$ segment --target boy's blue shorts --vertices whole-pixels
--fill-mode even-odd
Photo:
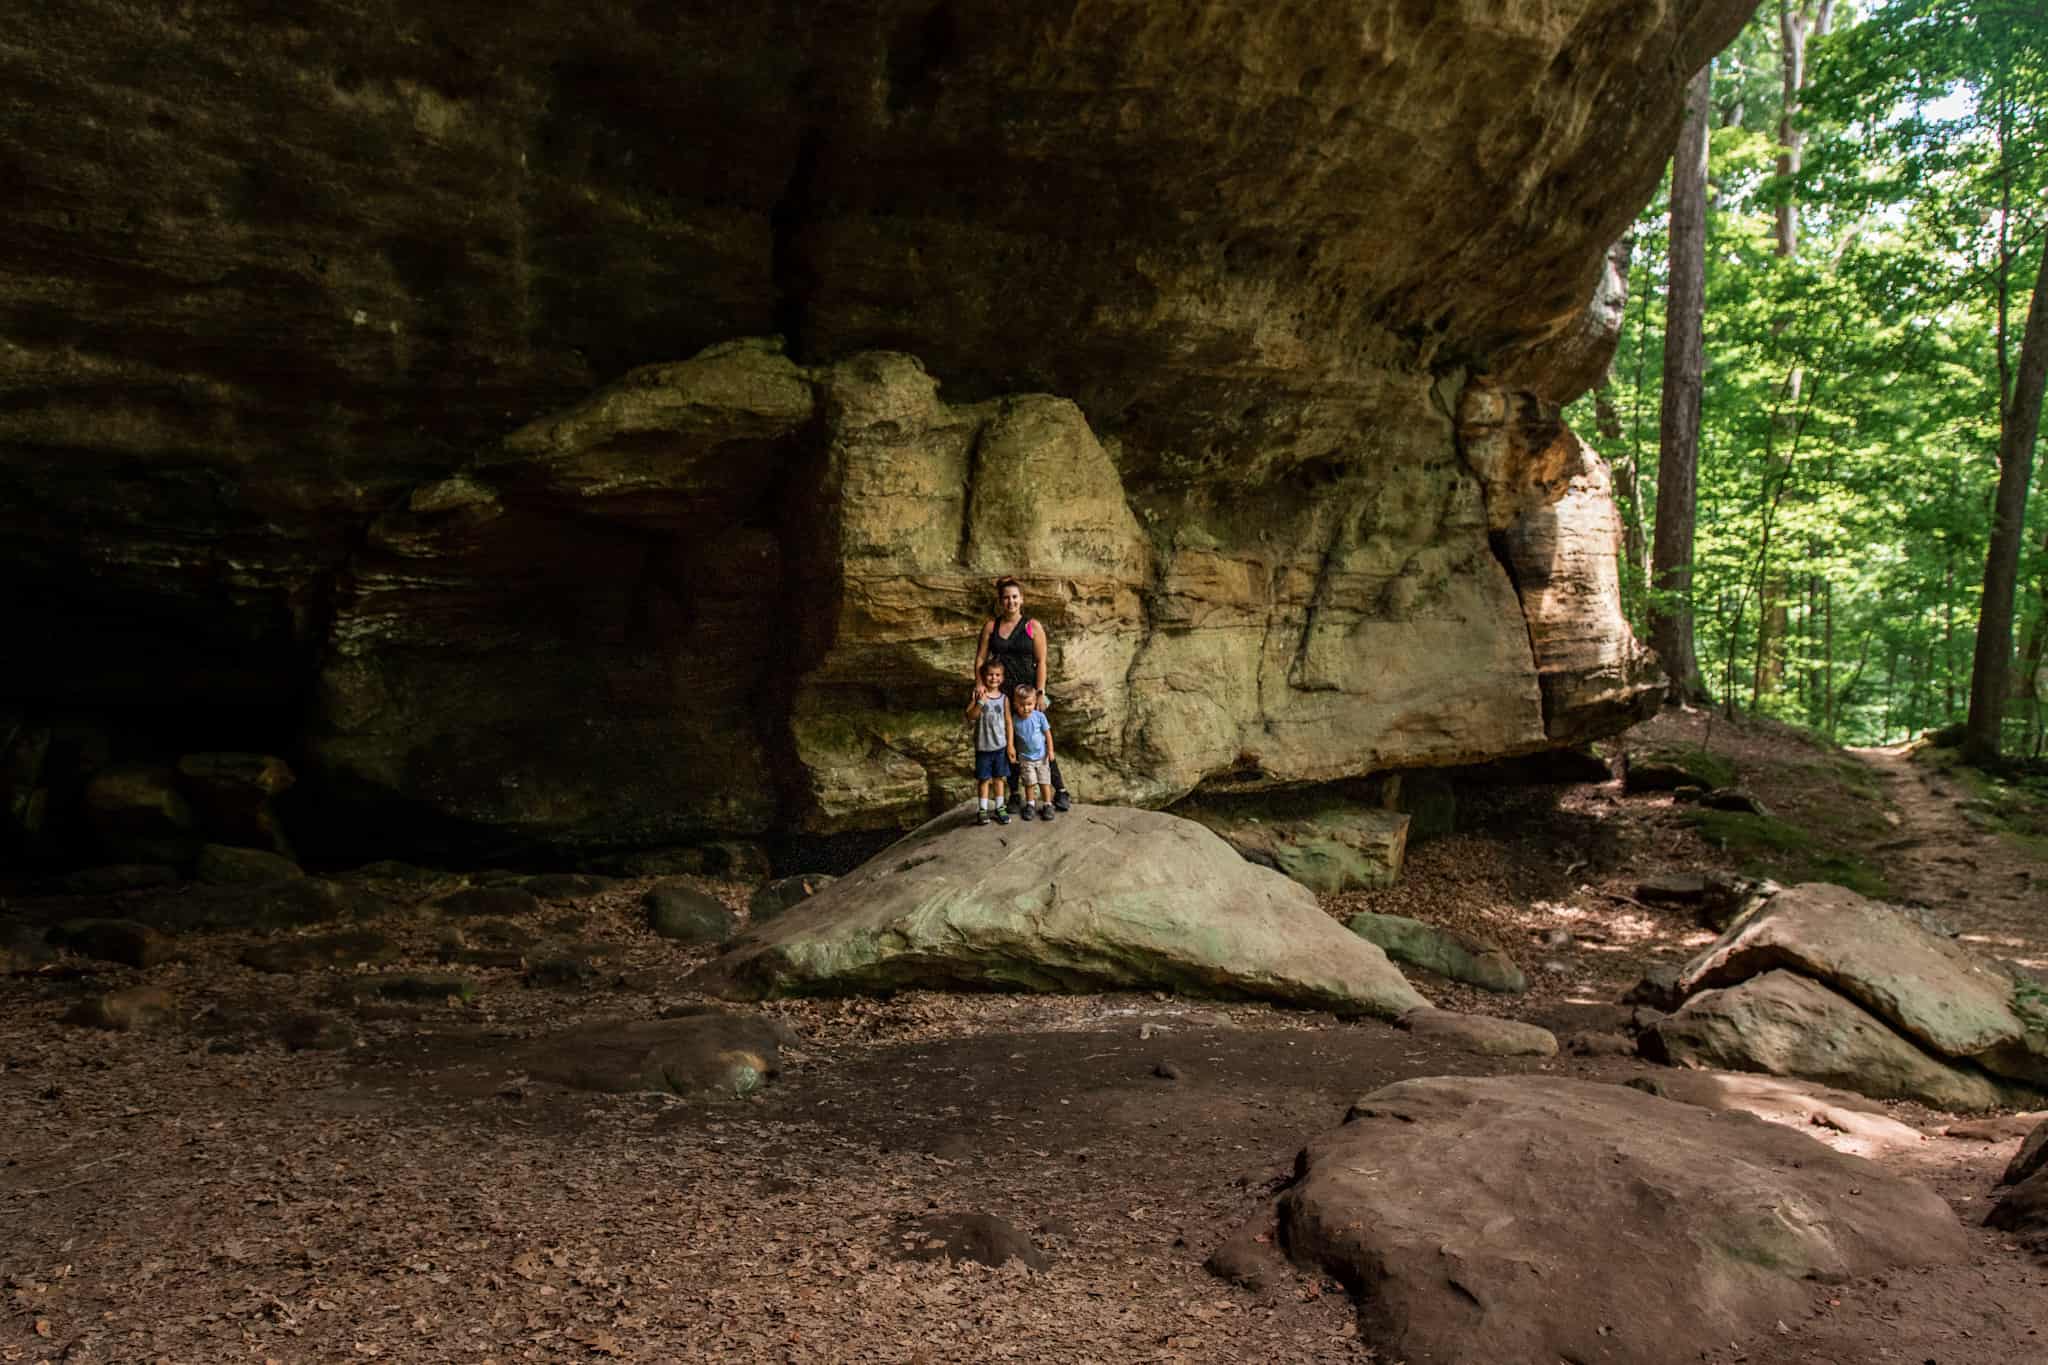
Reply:
[[[977,749],[976,756],[976,781],[984,781],[999,779],[1007,780],[1011,773],[1006,750],[981,751]]]

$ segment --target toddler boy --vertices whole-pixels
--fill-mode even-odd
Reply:
[[[1020,684],[1014,691],[1016,713],[1012,721],[1016,761],[1015,784],[1021,806],[1020,816],[1027,821],[1036,818],[1049,821],[1055,818],[1050,770],[1052,755],[1052,732],[1048,715],[1037,707],[1038,696],[1035,687]],[[1038,804],[1034,813],[1034,789]]]

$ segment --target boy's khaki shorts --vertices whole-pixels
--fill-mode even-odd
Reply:
[[[1014,784],[1019,787],[1028,787],[1036,785],[1051,786],[1052,782],[1050,771],[1049,760],[1038,760],[1020,759],[1015,766]]]

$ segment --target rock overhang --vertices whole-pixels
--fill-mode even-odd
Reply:
[[[429,3],[325,35],[320,24],[199,15],[160,24],[111,6],[48,15],[0,64],[36,101],[5,220],[26,254],[0,285],[0,326],[15,357],[0,437],[17,626],[52,646],[19,680],[26,701],[76,698],[129,706],[140,684],[126,657],[147,644],[160,662],[146,686],[169,706],[234,693],[311,700],[323,727],[391,700],[359,679],[312,676],[361,640],[368,529],[424,489],[498,462],[502,436],[644,364],[779,330],[805,365],[836,364],[873,347],[913,353],[963,406],[1033,392],[1078,404],[1152,550],[1178,546],[1181,572],[1143,583],[1163,620],[1216,614],[1201,581],[1240,573],[1261,515],[1284,521],[1362,468],[1383,471],[1387,490],[1459,461],[1456,413],[1469,376],[1484,370],[1541,415],[1587,380],[1583,324],[1610,239],[1655,184],[1686,75],[1734,32],[1748,6],[1587,3],[1537,9],[1292,4],[1269,8],[1031,5],[996,16],[879,2],[791,15],[732,7],[538,6],[507,17]],[[588,513],[528,523],[545,541],[483,573],[421,572],[401,607],[412,634],[518,637],[537,617],[608,645],[704,610],[703,575],[782,576],[783,529],[633,492],[629,469],[577,491]],[[690,695],[745,741],[730,791],[622,839],[761,828],[790,817],[779,724],[653,650],[571,678],[572,726],[589,748],[644,739],[618,715]],[[523,794],[432,798],[450,816],[565,834],[565,806],[672,800],[677,790],[604,769],[513,774]],[[477,728],[499,739],[448,737],[382,765],[383,781],[451,789],[491,782],[492,750],[540,728],[486,703]],[[1158,800],[1217,765],[1229,739],[1192,706],[1145,735],[1173,772],[1138,795]],[[1040,605],[1079,616],[1119,610],[1120,579]],[[737,750],[698,743],[654,755],[695,772]],[[1198,649],[1155,677],[1162,691],[1216,661]],[[563,589],[533,565],[582,563],[586,587]],[[1398,759],[1399,745],[1331,762],[1332,774]],[[1174,729],[1210,736],[1198,762],[1180,762]],[[934,688],[946,645],[909,653]],[[743,647],[727,662],[754,693],[758,667]],[[733,463],[760,474],[763,448],[737,440]],[[107,625],[117,615],[160,623],[148,638]],[[90,124],[104,135],[82,155],[66,131]],[[1270,559],[1265,591],[1297,575]],[[1460,757],[1509,751],[1495,736]]]

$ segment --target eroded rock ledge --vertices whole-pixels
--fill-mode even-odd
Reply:
[[[285,753],[320,793],[578,845],[659,842],[770,827],[888,824],[946,792],[932,728],[987,572],[1021,569],[1058,637],[1077,765],[1095,796],[1161,801],[1198,783],[1289,781],[1505,753],[1598,730],[1636,694],[1633,656],[1606,635],[1601,479],[1555,416],[1600,371],[1613,318],[1604,251],[1655,186],[1689,76],[1738,30],[1747,0],[1529,5],[1022,3],[995,10],[918,0],[768,6],[544,2],[496,11],[442,1],[184,10],[89,0],[40,12],[0,54],[17,117],[0,204],[0,573],[16,659],[0,704],[121,713],[139,730],[199,727],[172,746]],[[671,388],[684,407],[632,436],[535,420],[652,388],[638,367],[769,334],[788,339],[785,361],[744,342],[722,362],[747,394],[708,393],[708,355]],[[702,449],[668,467],[678,432]]]
[[[1442,459],[1319,470],[1312,480],[1133,491],[1074,403],[1030,394],[954,406],[914,357],[876,351],[820,368],[795,365],[773,340],[745,340],[633,374],[566,412],[524,428],[462,475],[422,487],[373,526],[336,610],[317,757],[358,787],[429,800],[476,821],[579,842],[765,828],[785,816],[816,832],[910,824],[972,793],[957,713],[993,578],[1016,572],[1049,633],[1058,743],[1071,780],[1094,800],[1159,806],[1209,783],[1241,788],[1327,781],[1395,768],[1466,763],[1566,742],[1633,712],[1657,683],[1597,575],[1613,569],[1613,526],[1597,460],[1563,429],[1538,450],[1471,422],[1462,447],[1486,449],[1483,475],[1451,448]],[[1604,551],[1575,557],[1562,543],[1606,536]]]

